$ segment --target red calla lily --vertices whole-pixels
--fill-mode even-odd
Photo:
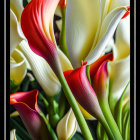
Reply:
[[[18,92],[10,95],[10,104],[14,106],[18,112],[26,128],[34,140],[50,140],[50,135],[47,126],[46,126],[44,121],[42,117],[40,116],[39,111],[40,113],[39,109],[37,105],[37,99],[38,91],[36,90],[32,90],[34,91],[24,92]]]
[[[73,94],[80,105],[91,114],[96,117],[102,115],[102,112],[99,105],[97,97],[98,96],[96,92],[99,87],[99,89],[102,88],[99,86],[104,86],[104,84],[102,84],[105,80],[105,79],[103,79],[104,81],[102,81],[102,76],[104,78],[103,76],[105,71],[105,76],[107,71],[103,70],[105,69],[104,65],[108,62],[106,61],[113,60],[113,55],[114,54],[110,53],[103,56],[96,61],[92,64],[91,63],[90,69],[90,73],[91,79],[95,81],[93,88],[90,84],[87,77],[86,72],[86,63],[85,63],[80,67],[74,70],[71,70],[64,72],[65,77],[71,90],[72,90]],[[97,79],[99,83],[95,84],[96,82]],[[95,88],[95,86],[97,86],[98,88]],[[100,80],[97,78],[101,78]],[[95,92],[94,87],[96,90]]]
[[[33,52],[34,52],[45,59],[49,64],[57,75],[59,75],[61,72],[61,68],[58,55],[57,52],[54,34],[53,31],[53,19],[55,10],[58,4],[59,0],[33,0],[25,7],[21,16],[21,26],[24,34],[28,41],[29,45]]]

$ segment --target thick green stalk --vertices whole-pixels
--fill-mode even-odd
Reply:
[[[61,10],[62,16],[62,25],[61,29],[60,34],[59,44],[60,48],[69,59],[69,56],[66,43],[66,38],[65,25],[65,20],[66,12],[66,8],[62,8]]]
[[[103,100],[99,100],[100,106],[104,115],[105,118],[114,136],[114,139],[117,140],[122,140],[122,136],[121,135],[118,127],[112,115],[111,111],[109,107],[108,102],[107,102]]]
[[[106,132],[108,137],[112,140],[114,140],[114,136],[108,124],[104,118],[100,119],[98,119],[104,128]]]
[[[70,105],[71,106],[76,118],[82,132],[83,136],[85,139],[86,140],[93,140],[93,139],[87,124],[83,116],[83,115],[80,110],[74,97],[67,83],[63,74],[62,73],[59,77],[60,82],[64,91],[66,97]]]

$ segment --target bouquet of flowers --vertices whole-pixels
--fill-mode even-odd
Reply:
[[[10,0],[10,140],[59,140],[130,140],[130,54],[130,14],[129,0],[26,0]]]

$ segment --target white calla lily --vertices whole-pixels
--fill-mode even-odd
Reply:
[[[18,26],[20,26],[16,16],[10,8],[10,53],[12,53],[17,46],[22,40],[21,36],[19,35],[20,33],[20,27]]]
[[[16,129],[12,129],[10,132],[10,140],[17,140],[16,135]]]
[[[109,63],[109,68],[110,86],[110,94],[109,99],[111,106],[110,106],[112,111],[113,111],[115,106],[117,102],[120,98],[126,86],[130,80],[130,17],[128,16],[127,18],[122,20],[119,24],[116,32],[116,36],[115,47],[113,47],[114,59],[114,61]],[[126,96],[125,98],[129,97],[130,93],[130,88],[129,86],[126,92]]]
[[[28,61],[35,76],[41,86],[47,95],[52,96],[53,96],[59,93],[61,89],[61,85],[58,79],[52,70],[47,62],[41,57],[35,54],[30,48],[28,44],[24,39],[19,45],[20,47],[20,49],[23,53]],[[72,67],[67,57],[58,49],[58,52],[60,59],[63,71],[65,71],[69,69],[72,69]]]
[[[10,58],[11,56],[10,61],[10,78],[15,81],[16,84],[20,84],[24,78],[27,72],[27,66],[25,60],[25,56],[21,53],[23,52],[21,52],[17,49],[15,49],[11,55]]]
[[[115,50],[114,49],[115,56],[115,60],[119,60],[125,58],[130,55],[130,15],[128,16],[124,19],[121,21],[120,22],[117,29],[116,34],[116,38],[115,45],[118,46],[114,48]]]
[[[116,6],[112,0],[88,0],[81,2],[80,0],[78,1],[71,0],[67,2],[66,15],[66,39],[69,55],[71,59],[73,67],[79,67],[81,63],[81,60],[87,61],[88,64],[90,64],[97,60],[101,55],[106,46],[113,35],[118,24],[121,19],[127,10],[125,6],[129,6],[129,0],[127,0],[122,5],[121,1],[120,4],[116,3]],[[94,12],[93,14],[93,9],[97,9]],[[110,6],[113,7],[114,8],[110,9]]]
[[[58,139],[61,140],[67,140],[71,138],[75,133],[77,128],[77,122],[73,112],[71,108],[70,109],[64,117],[58,122],[56,130],[57,131]]]
[[[122,93],[124,90],[130,79],[130,56],[128,56],[128,57],[120,61],[115,62],[111,63],[110,64],[110,92],[112,96],[113,94],[113,98],[115,98],[117,100],[121,97]]]

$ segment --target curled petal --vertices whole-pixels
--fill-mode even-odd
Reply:
[[[73,112],[71,108],[67,113],[59,122],[57,126],[57,129],[56,129],[58,137],[59,140],[67,140],[71,138],[75,133],[77,128],[77,122]]]
[[[55,10],[59,1],[60,0],[32,0],[25,8],[22,14],[21,19],[21,26],[24,34],[28,41],[30,48],[37,54],[44,58],[48,63],[54,71],[56,75],[58,75],[62,72],[61,69],[57,52],[54,34],[53,33],[53,18]]]
[[[101,117],[102,113],[98,102],[97,97],[87,78],[86,73],[86,65],[85,65],[81,66],[82,67],[76,69],[72,72],[70,74],[67,78],[68,79],[66,79],[70,88],[71,89],[74,96],[78,102],[87,112],[96,117]]]
[[[13,53],[11,54],[10,63],[10,78],[11,78],[17,83],[15,84],[20,84],[24,78],[27,72],[27,66],[25,61],[25,57],[19,50],[15,49]]]
[[[22,39],[20,33],[20,26],[16,16],[12,10],[10,8],[10,53],[12,53],[17,46],[21,41]]]
[[[107,15],[103,21],[100,31],[98,38],[96,42],[97,43],[94,43],[90,52],[86,58],[85,57],[85,62],[86,60],[88,64],[91,64],[97,60],[101,55],[106,46],[112,37],[115,31],[118,24],[125,13],[126,12],[126,8],[124,7],[120,8],[119,8],[112,11]]]
[[[93,80],[96,73],[100,66],[105,62],[106,62],[110,60],[111,62],[113,59],[113,54],[111,53],[109,53],[101,57],[96,61],[90,65],[90,76],[92,80]]]
[[[42,118],[39,114],[39,110],[37,104],[37,99],[38,91],[36,90],[32,90],[34,91],[25,92],[21,92],[15,93],[10,95],[10,104],[14,106],[19,113],[22,120],[26,128],[34,140],[49,140],[49,135],[47,127],[44,122]]]

